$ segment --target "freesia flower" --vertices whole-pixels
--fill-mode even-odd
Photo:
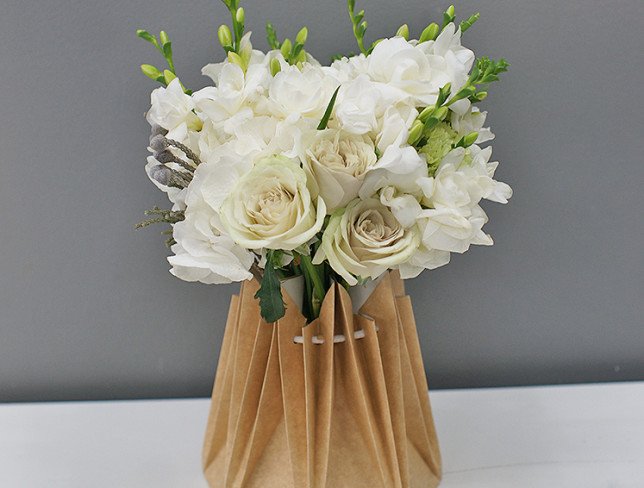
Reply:
[[[185,94],[178,78],[174,78],[166,87],[161,87],[154,90],[151,95],[151,107],[146,116],[148,122],[152,125],[156,124],[169,131],[174,129],[183,124],[192,129],[196,129],[201,127],[201,122],[197,116],[193,111],[195,107],[194,101],[191,96]]]
[[[176,242],[172,247],[174,255],[167,258],[172,267],[171,273],[176,276],[186,281],[197,281],[208,284],[219,284],[247,280],[253,277],[249,271],[255,257],[251,252],[236,244],[229,236],[221,234],[221,224],[217,215],[212,208],[206,205],[192,206],[186,212],[186,219],[173,225],[173,235]]]

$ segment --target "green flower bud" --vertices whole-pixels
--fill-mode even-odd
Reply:
[[[290,57],[290,56],[292,49],[292,44],[291,40],[287,38],[287,39],[284,40],[280,49],[282,54],[287,61]]]
[[[307,27],[303,27],[298,33],[295,39],[297,43],[301,44],[305,44],[307,40],[308,36],[308,31]]]
[[[270,64],[270,71],[272,76],[274,76],[281,71],[281,66],[278,59],[276,58],[272,58]]]
[[[439,120],[444,120],[448,114],[449,110],[446,106],[443,106],[439,108],[433,113],[433,117]]]
[[[142,64],[141,66],[141,70],[145,76],[146,76],[154,80],[156,80],[161,77],[162,77],[162,74],[155,66],[147,64]]]
[[[478,138],[478,132],[472,132],[463,137],[463,147],[468,147],[475,143]]]
[[[478,102],[482,101],[487,98],[488,92],[484,91],[483,91],[476,93],[474,96],[475,100]]]
[[[136,32],[137,36],[151,43],[158,48],[158,42],[155,36],[151,34],[145,30],[139,28]]]
[[[241,7],[237,9],[235,16],[237,23],[242,24],[244,23],[245,15],[244,9]]]
[[[459,100],[470,97],[472,95],[476,92],[476,88],[475,87],[470,85],[471,86],[466,86],[462,88],[451,98],[448,104],[448,105],[453,103]]]
[[[236,64],[242,68],[242,70],[246,70],[245,69],[244,63],[242,59],[238,54],[233,51],[229,51],[227,57],[228,61],[231,63]]]
[[[161,42],[161,45],[163,45],[169,42],[169,38],[166,32],[165,31],[161,31],[159,35],[159,38]]]
[[[298,63],[303,63],[307,60],[306,51],[302,49],[296,58],[295,61],[296,65]]]
[[[439,27],[437,23],[432,23],[426,27],[421,34],[419,40],[419,44],[430,40],[435,40],[439,33]]]
[[[402,24],[404,25],[400,26],[395,35],[399,37],[403,37],[406,40],[410,39],[409,38],[409,28],[407,24]]]
[[[423,123],[431,116],[435,109],[435,107],[433,106],[428,106],[421,111],[418,117]]]
[[[424,123],[419,120],[415,120],[409,132],[408,140],[408,144],[413,145],[420,139],[423,133],[424,127]]]
[[[227,25],[223,24],[219,27],[217,33],[219,42],[224,48],[232,46],[232,35],[230,29]]]
[[[176,78],[176,75],[172,72],[166,69],[165,71],[164,69],[163,75],[166,82],[166,84],[168,84]]]
[[[454,5],[450,5],[446,11],[445,13],[450,17],[453,18],[455,15],[455,9]]]
[[[451,83],[447,83],[447,84],[440,88],[439,90],[439,94],[438,99],[436,104],[439,106],[444,104],[451,92]]]

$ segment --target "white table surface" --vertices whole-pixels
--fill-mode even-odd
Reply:
[[[644,488],[644,383],[621,384],[435,391],[431,397],[443,454],[445,475],[441,488]],[[0,405],[0,488],[206,488],[200,469],[200,451],[209,400],[180,400],[17,404]]]

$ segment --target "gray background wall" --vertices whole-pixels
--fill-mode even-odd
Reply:
[[[214,0],[173,1],[167,0],[2,0],[0,18],[0,401],[209,395],[229,298],[237,286],[212,287],[181,282],[167,273],[166,252],[157,230],[133,231],[145,208],[166,203],[143,172],[148,127],[143,117],[153,85],[138,72],[139,63],[160,61],[157,53],[133,35],[136,28],[166,29],[173,39],[178,72],[191,88],[205,85],[198,68],[221,57],[215,29],[227,17],[224,7]],[[509,58],[512,70],[492,90],[486,105],[496,135],[495,155],[502,163],[497,175],[515,188],[510,206],[487,205],[496,245],[454,257],[452,264],[410,282],[430,384],[435,388],[644,379],[643,221],[644,139],[642,83],[644,79],[644,3],[640,0],[510,1],[512,0],[460,1],[457,8],[463,15],[479,10],[483,17],[465,38],[478,54]],[[302,23],[310,26],[309,49],[322,60],[354,46],[343,0],[245,0],[247,16],[257,47],[266,48],[262,23],[268,16],[281,32],[293,36]],[[405,21],[417,35],[448,3],[422,0],[365,1],[371,39],[391,33]]]

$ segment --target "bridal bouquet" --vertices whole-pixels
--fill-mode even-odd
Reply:
[[[184,280],[208,283],[227,283],[257,278],[261,285],[257,294],[264,319],[273,323],[285,314],[280,282],[292,276],[304,276],[305,294],[302,312],[311,321],[317,317],[327,290],[334,281],[348,287],[374,279],[389,270],[398,269],[403,279],[448,264],[452,252],[463,253],[473,244],[492,245],[492,239],[482,229],[488,218],[479,204],[482,199],[506,203],[512,192],[508,185],[492,179],[498,163],[490,161],[491,147],[480,146],[495,137],[485,125],[486,114],[475,106],[487,96],[487,86],[508,68],[506,61],[479,57],[461,44],[462,35],[476,22],[478,13],[457,24],[453,5],[443,15],[441,25],[432,22],[413,40],[406,24],[391,37],[367,43],[364,11],[355,11],[355,0],[348,0],[349,16],[360,53],[337,57],[328,65],[323,65],[306,50],[307,28],[302,28],[293,39],[280,40],[272,25],[267,23],[268,53],[253,49],[249,33],[245,33],[245,12],[237,0],[222,0],[232,15],[232,26],[221,25],[217,36],[227,56],[222,62],[206,65],[201,72],[212,80],[212,85],[193,92],[180,81],[175,71],[170,38],[163,30],[158,37],[140,29],[137,35],[155,46],[167,61],[167,70],[143,64],[142,73],[162,84],[152,92],[147,119],[152,127],[146,171],[152,182],[168,196],[173,208],[147,211],[153,217],[139,224],[170,223],[171,273]]]

